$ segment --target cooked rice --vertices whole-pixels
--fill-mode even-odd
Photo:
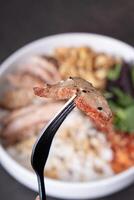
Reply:
[[[79,111],[76,108],[68,117],[65,121],[61,126],[56,135],[53,142],[47,163],[45,169],[45,175],[51,178],[67,181],[89,181],[99,179],[113,175],[113,172],[110,163],[113,158],[113,153],[107,140],[106,141],[106,136],[102,133],[96,130],[93,125],[86,116],[85,116]],[[20,143],[15,146],[8,149],[9,153],[16,159],[25,166],[29,168],[31,163],[29,162],[31,153],[32,146],[36,138],[34,137]]]

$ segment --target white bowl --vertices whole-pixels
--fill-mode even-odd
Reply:
[[[63,46],[89,46],[96,50],[96,51],[100,51],[108,53],[114,55],[122,57],[128,61],[134,60],[134,48],[120,41],[104,36],[94,34],[76,33],[71,33],[67,34],[61,34],[44,38],[31,43],[25,46],[10,56],[0,67],[0,76],[5,72],[17,62],[32,54],[36,54],[45,53],[47,54],[52,52],[54,48]],[[47,178],[45,180],[46,186],[46,190],[47,194],[54,197],[70,199],[78,199],[95,198],[105,196],[111,194],[120,190],[124,188],[133,182],[134,182],[134,168],[130,168],[122,173],[109,178],[97,181],[92,182],[78,183],[73,183],[55,180]],[[17,180],[26,186],[33,190],[37,191],[37,182],[35,174],[29,171],[14,160],[7,153],[5,149],[0,145],[0,161],[4,168]]]

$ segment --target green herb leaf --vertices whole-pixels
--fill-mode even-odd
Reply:
[[[108,79],[110,80],[114,80],[118,79],[118,78],[120,74],[121,68],[121,64],[116,64],[114,68],[109,70],[108,75]]]
[[[134,100],[130,95],[126,94],[119,89],[120,88],[114,87],[116,88],[112,88],[112,92],[116,95],[117,99],[117,104],[119,104],[121,106],[126,107],[132,105],[134,105]]]
[[[110,92],[105,91],[103,94],[106,99],[109,99],[113,97],[113,94]]]
[[[119,64],[117,65],[109,71],[108,76],[108,81],[106,97],[107,97],[110,106],[114,114],[114,124],[115,128],[123,132],[131,133],[134,134],[134,98],[132,94],[133,94],[134,82],[134,67],[130,66],[130,64],[125,62],[121,65]],[[123,86],[122,87],[121,89],[119,85],[118,87],[118,84]],[[132,83],[133,85],[133,86],[131,85]],[[124,85],[125,83],[125,87]]]
[[[120,130],[125,132],[134,133],[134,105],[130,106],[125,109],[121,108],[118,107],[115,111],[114,124],[116,129]]]
[[[134,66],[132,66],[131,69],[131,77],[133,85],[134,87]]]
[[[134,105],[129,107],[125,110],[125,124],[127,128],[128,132],[134,132]]]

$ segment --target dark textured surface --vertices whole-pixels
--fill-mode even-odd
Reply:
[[[49,1],[41,0],[14,0],[10,1],[0,0],[0,63],[13,52],[25,44],[41,37],[54,34],[66,32],[89,32],[102,34],[114,37],[124,41],[134,46],[134,1],[132,0],[127,1],[125,0],[112,1],[104,0],[48,0]],[[21,185],[12,178],[0,167],[0,199],[3,200],[13,199],[14,200],[33,200],[36,194],[28,189]],[[103,198],[103,200],[134,200],[134,185],[112,196]],[[48,198],[48,200],[52,200],[52,198]]]

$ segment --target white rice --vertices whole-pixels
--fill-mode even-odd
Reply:
[[[52,145],[48,160],[46,167],[46,171],[56,170],[58,178],[62,180],[71,181],[86,181],[93,180],[113,175],[113,172],[111,168],[110,163],[113,157],[113,153],[105,137],[104,133],[98,132],[93,126],[89,119],[83,115],[76,109],[75,111],[71,113],[62,125],[57,134]],[[68,131],[68,136],[67,134]]]
[[[106,138],[105,134],[100,132],[96,130],[90,120],[84,115],[79,111],[76,108],[67,118],[61,126],[56,135],[52,144],[48,160],[46,166],[45,171],[46,175],[52,178],[56,178],[60,180],[69,181],[90,181],[94,180],[99,179],[113,175],[113,172],[110,163],[113,157],[113,153]],[[9,150],[10,154],[18,160],[24,165],[28,167],[31,165],[29,161],[33,142],[34,142],[36,138],[33,138],[28,141],[23,142],[21,144],[16,145],[16,148],[10,148]],[[24,161],[27,160],[27,162]]]

